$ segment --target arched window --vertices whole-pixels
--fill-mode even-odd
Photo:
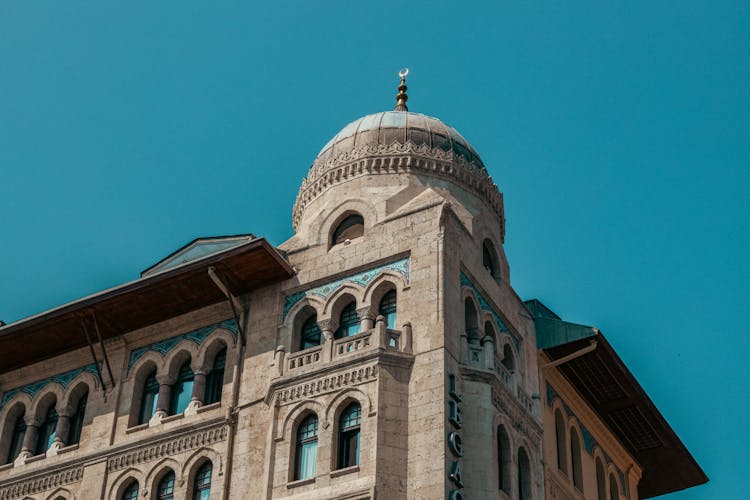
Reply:
[[[302,326],[300,334],[300,344],[299,349],[302,350],[321,345],[321,331],[317,322],[317,314],[314,313],[306,319]]]
[[[333,233],[331,241],[331,245],[335,245],[350,240],[360,237],[364,234],[364,221],[362,216],[356,213],[348,216],[341,221],[336,228]]]
[[[583,492],[582,468],[581,463],[581,443],[577,431],[571,427],[570,432],[571,469],[572,477],[574,486]]]
[[[221,401],[227,350],[225,346],[218,352],[214,358],[213,366],[206,379],[206,385],[204,401],[205,405],[216,403]]]
[[[21,451],[26,430],[25,415],[23,412],[17,416],[13,424],[10,437],[10,446],[8,450],[8,454],[6,463],[11,463],[17,458]]]
[[[212,470],[212,463],[208,460],[197,470],[194,482],[192,500],[210,500],[210,494]]]
[[[531,477],[530,462],[527,454],[524,448],[519,448],[518,453],[518,496],[519,500],[529,500],[532,498],[531,489]]]
[[[604,467],[601,459],[597,457],[596,462],[596,473],[597,495],[597,500],[607,500],[606,495],[606,483]]]
[[[360,331],[360,320],[356,310],[356,306],[355,302],[350,302],[343,310],[340,315],[339,326],[335,334],[335,338],[338,339],[358,334]]]
[[[300,423],[297,429],[295,451],[295,459],[294,480],[300,480],[314,477],[316,473],[317,451],[318,419],[316,415],[311,414]]]
[[[609,478],[610,486],[609,484],[610,494],[610,500],[618,500],[620,499],[617,480],[614,474],[610,474]]]
[[[79,444],[83,426],[88,394],[88,390],[86,390],[79,398],[73,414],[70,419],[70,428],[67,445]]]
[[[497,429],[497,443],[498,465],[498,481],[499,489],[509,495],[511,486],[510,484],[511,480],[510,470],[511,466],[511,462],[510,443],[509,438],[504,426],[500,425]]]
[[[194,375],[190,366],[190,361],[189,359],[184,362],[180,368],[177,379],[171,387],[170,397],[169,414],[172,415],[183,413],[188,406],[192,398]]]
[[[156,497],[157,500],[174,500],[174,493],[175,473],[170,469],[162,478],[159,482],[157,486]]]
[[[37,455],[43,454],[47,451],[54,441],[58,418],[54,400],[50,405],[45,415],[44,420],[39,428],[34,454]]]
[[[483,264],[485,268],[495,280],[499,280],[499,265],[497,255],[495,251],[494,247],[492,243],[489,239],[485,239],[483,245]]]
[[[139,486],[137,481],[133,480],[125,489],[122,494],[120,498],[122,500],[138,500]]]
[[[566,443],[565,434],[565,425],[563,417],[559,409],[555,411],[555,424],[556,440],[557,462],[558,469],[563,472],[567,473],[566,453],[565,448]]]
[[[138,417],[138,424],[144,424],[148,422],[155,413],[158,399],[159,385],[156,379],[156,371],[154,368],[151,373],[145,379],[141,396],[140,407]]]
[[[510,373],[514,373],[515,369],[515,360],[513,350],[509,344],[505,344],[503,348],[503,357],[502,364],[505,369]]]
[[[359,451],[360,435],[361,413],[361,405],[355,401],[349,405],[343,412],[340,417],[338,435],[338,469],[354,466],[359,464]]]
[[[384,316],[386,320],[387,329],[396,329],[397,296],[395,290],[389,290],[382,298],[379,305],[379,314]]]
[[[479,339],[476,309],[473,302],[468,297],[465,301],[465,329],[468,340],[471,343],[478,343]]]

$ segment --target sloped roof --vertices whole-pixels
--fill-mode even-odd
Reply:
[[[552,361],[558,360],[570,355],[596,341],[596,349],[557,366],[559,370],[643,468],[643,476],[639,484],[639,498],[648,498],[680,490],[705,483],[709,479],[601,332],[595,328],[564,321],[537,300],[524,302],[535,320],[538,348],[542,349]]]

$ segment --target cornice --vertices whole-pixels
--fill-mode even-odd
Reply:
[[[452,152],[408,142],[404,143],[395,142],[390,145],[368,145],[345,152],[332,159],[314,163],[300,188],[293,210],[293,226],[296,231],[306,206],[332,186],[362,176],[409,173],[426,175],[449,180],[475,193],[488,204],[501,220],[501,234],[504,241],[504,219],[503,198],[497,186],[484,169]]]

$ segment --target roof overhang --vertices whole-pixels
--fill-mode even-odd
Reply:
[[[639,484],[639,498],[648,498],[707,483],[708,478],[632,374],[600,331],[594,328],[570,323],[557,319],[536,316],[535,321],[537,325],[539,346],[552,362],[563,359],[589,346],[588,352],[558,365],[558,369],[579,393],[642,467],[643,475]]]
[[[209,277],[208,268],[213,266],[224,279],[233,294],[238,295],[292,277],[295,271],[281,253],[263,238],[256,238],[244,244],[156,273],[22,320],[0,327],[0,374],[88,345],[82,326],[82,319],[95,316],[102,338],[108,339],[227,299]]]

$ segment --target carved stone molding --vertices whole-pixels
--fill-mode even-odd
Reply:
[[[462,156],[439,148],[431,148],[425,145],[416,145],[410,142],[402,143],[395,142],[390,145],[369,145],[346,152],[324,162],[316,162],[311,168],[299,191],[293,210],[293,226],[296,231],[305,208],[308,204],[331,186],[357,177],[369,175],[410,173],[423,174],[450,180],[474,192],[487,203],[500,218],[502,239],[504,240],[504,216],[502,195],[486,170],[467,160]]]
[[[0,487],[0,500],[8,500],[22,497],[26,495],[32,495],[39,492],[48,490],[60,486],[77,482],[81,480],[83,476],[83,465],[76,465],[49,472],[42,472],[38,475],[33,477],[20,480]]]
[[[141,463],[156,460],[161,458],[201,447],[225,440],[227,436],[227,427],[222,424],[209,428],[201,429],[197,431],[150,443],[144,446],[128,450],[107,459],[107,471],[114,471]]]
[[[377,367],[374,365],[357,367],[336,373],[327,375],[296,385],[292,387],[275,391],[272,397],[275,399],[277,405],[285,405],[293,403],[303,398],[312,397],[332,392],[345,387],[358,385],[362,383],[373,381],[377,379]]]

